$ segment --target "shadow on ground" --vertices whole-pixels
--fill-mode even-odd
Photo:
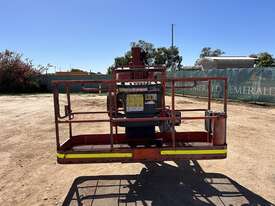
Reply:
[[[102,206],[123,205],[131,206],[134,205],[170,206],[197,205],[226,205],[230,206],[240,205],[244,206],[249,205],[274,205],[263,198],[247,189],[225,175],[216,173],[205,173],[196,161],[183,161],[176,162],[177,166],[173,166],[164,162],[158,163],[144,163],[146,167],[137,175],[118,175],[96,176],[84,176],[76,178],[71,187],[64,201],[63,206],[69,205],[74,206],[98,205]]]

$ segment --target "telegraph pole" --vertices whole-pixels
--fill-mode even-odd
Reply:
[[[171,31],[171,46],[173,49],[174,45],[174,24],[172,24]]]

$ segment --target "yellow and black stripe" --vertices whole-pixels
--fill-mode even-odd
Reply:
[[[92,159],[111,158],[131,158],[133,157],[133,153],[129,152],[125,153],[119,152],[107,152],[103,153],[57,153],[57,158],[62,159]],[[180,150],[160,150],[160,156],[164,156],[181,155],[226,155],[227,153],[227,149],[199,149],[193,150],[187,149],[189,150],[178,149]]]
[[[203,150],[199,149],[201,150],[161,150],[161,155],[209,155],[214,154],[212,155],[217,154],[226,154],[227,152],[227,150],[225,149],[217,149],[213,150],[215,149],[208,150],[204,149]]]
[[[62,153],[57,153],[57,158],[64,159],[76,159],[97,158],[130,158],[132,157],[132,153],[85,153],[87,154],[81,153],[70,153],[66,154]]]

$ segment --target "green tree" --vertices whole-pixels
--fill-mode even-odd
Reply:
[[[121,67],[129,64],[131,58],[132,57],[126,54],[124,55],[126,56],[116,57],[115,59],[115,63],[114,63],[116,67]]]
[[[161,48],[157,48],[155,51],[154,56],[154,63],[159,65],[164,64],[168,63],[167,62],[168,57],[166,56],[168,55],[167,48],[165,47],[159,47]]]
[[[111,67],[110,65],[107,69],[107,74],[110,75],[111,74],[113,69],[114,69],[114,68],[113,64]]]
[[[168,48],[164,47],[160,47],[155,50],[154,59],[154,63],[157,64],[165,64],[167,67],[172,69],[173,70],[180,67],[181,65],[182,60],[182,56],[179,55],[179,51],[177,47],[170,47]]]
[[[155,49],[153,44],[145,41],[143,40],[139,40],[136,42],[131,42],[130,45],[132,47],[138,47],[142,48],[145,53],[145,64],[150,65],[154,64],[155,52],[156,49]],[[128,52],[131,56],[131,52],[129,51]]]
[[[220,56],[226,53],[224,52],[220,49],[216,49],[214,50],[210,47],[204,47],[201,51],[200,58],[207,57],[207,56],[212,57]]]
[[[175,70],[181,66],[182,58],[183,57],[179,55],[179,51],[177,47],[171,47],[167,49],[167,61],[166,65],[167,67],[171,67],[172,70]]]
[[[275,62],[274,61],[272,57],[272,55],[267,52],[264,52],[257,54],[256,66],[259,67],[268,67],[273,66],[271,65]]]
[[[75,68],[73,68],[69,71],[72,72],[87,72],[81,69]]]
[[[132,47],[141,47],[145,53],[145,64],[150,66],[156,64],[165,64],[168,68],[175,69],[181,66],[182,58],[177,47],[168,47],[170,48],[163,47],[155,48],[153,44],[145,41],[144,40],[140,40],[136,42],[131,42],[130,45]],[[131,59],[131,51],[127,51],[124,56],[116,57],[114,61],[114,65],[108,68],[107,69],[107,73],[110,73],[113,66],[118,67],[125,66],[123,65],[128,65]]]

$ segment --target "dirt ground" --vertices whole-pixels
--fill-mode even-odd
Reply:
[[[52,95],[47,94],[39,95],[0,96],[0,205],[81,205],[80,201],[83,205],[200,205],[272,205],[275,201],[275,108],[237,103],[228,103],[228,158],[224,160],[215,160],[171,162],[143,164],[139,163],[131,164],[114,163],[110,164],[60,165],[56,164],[56,158],[53,116],[53,106]],[[78,110],[82,109],[87,110],[95,108],[101,110],[105,109],[105,96],[85,95],[72,95],[73,100],[80,99],[73,109]],[[198,108],[206,105],[206,101],[181,97],[177,97],[177,107],[186,108]],[[93,125],[89,124],[75,129],[75,133],[81,132],[108,132],[108,125]],[[181,129],[187,130],[202,128],[198,122],[186,122]],[[214,108],[222,107],[219,102],[213,104]]]

